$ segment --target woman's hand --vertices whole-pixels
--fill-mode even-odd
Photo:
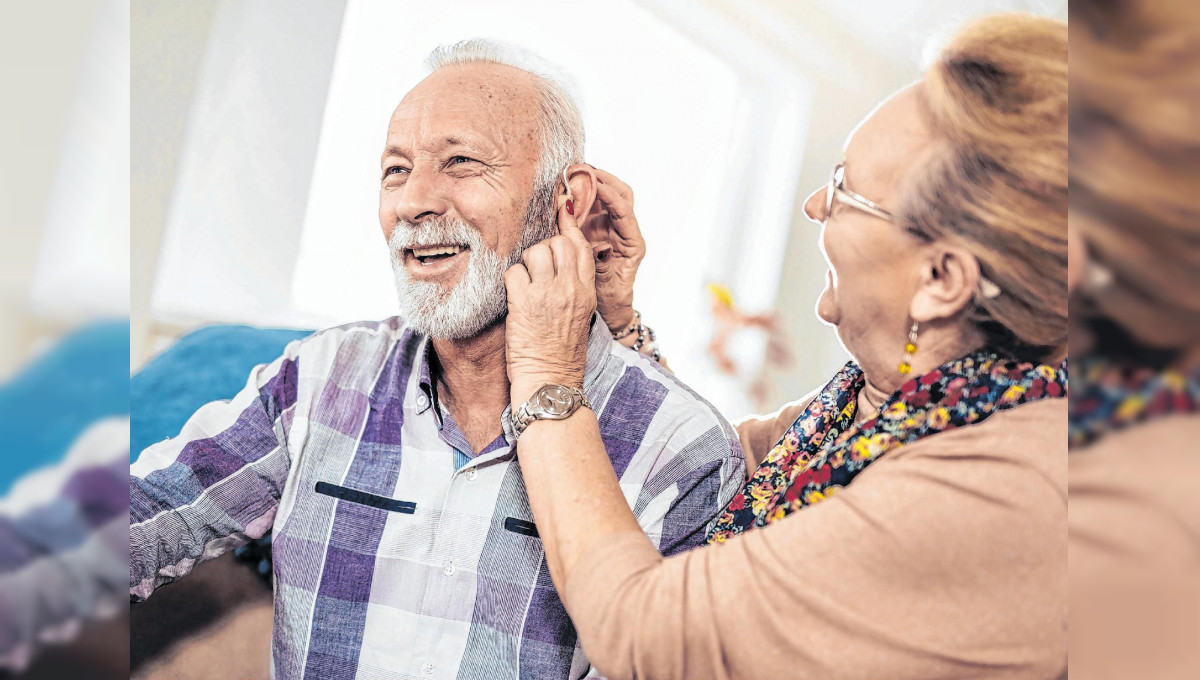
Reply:
[[[615,332],[628,328],[633,320],[633,286],[638,268],[646,253],[645,243],[633,210],[634,197],[631,188],[612,174],[596,168],[597,199],[583,225],[583,234],[593,245],[596,256],[595,269],[597,309],[610,329]]]
[[[560,205],[558,219],[560,234],[527,249],[522,256],[522,262],[512,266],[505,274],[508,303],[508,315],[506,323],[506,355],[512,405],[521,405],[544,384],[557,384],[582,388],[586,365],[588,338],[593,313],[596,308],[595,267],[592,247],[581,231],[576,217]]]

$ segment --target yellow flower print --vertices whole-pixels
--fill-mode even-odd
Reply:
[[[759,515],[764,511],[769,500],[773,494],[771,485],[767,482],[764,482],[750,486],[750,493],[752,500],[751,507],[752,511],[755,515]]]
[[[928,420],[931,427],[937,429],[943,428],[949,422],[950,414],[947,408],[943,407],[939,407],[929,413]]]
[[[905,403],[898,401],[887,408],[883,414],[885,419],[892,420],[900,420],[905,418],[907,414],[907,408]]]
[[[836,468],[844,466],[845,462],[845,447],[839,448],[829,457],[829,463],[832,467]]]
[[[770,523],[775,522],[781,519],[785,516],[785,507],[779,506],[774,509],[767,518],[766,522]]]
[[[825,499],[826,497],[821,491],[814,490],[807,492],[805,499],[806,503],[810,505],[821,501]]]
[[[1014,402],[1026,391],[1024,387],[1015,383],[1007,389],[1001,399],[1001,402],[1006,403]]]
[[[1116,416],[1122,421],[1128,421],[1137,418],[1140,413],[1144,410],[1145,404],[1145,400],[1139,396],[1131,396],[1122,402],[1118,407],[1116,411]]]
[[[1056,371],[1052,367],[1045,365],[1039,365],[1036,370],[1040,376],[1048,381],[1054,381],[1057,377]]]

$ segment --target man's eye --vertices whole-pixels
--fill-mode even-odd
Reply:
[[[386,178],[393,175],[401,175],[406,174],[410,171],[408,168],[401,166],[397,166],[393,165],[395,166],[390,166],[385,169],[384,176]]]
[[[455,165],[463,163],[479,162],[474,159],[469,157],[463,156],[455,156],[450,158],[448,165]]]

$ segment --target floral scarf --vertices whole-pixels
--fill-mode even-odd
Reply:
[[[996,412],[1041,399],[1067,396],[1067,364],[1056,367],[1006,361],[991,352],[981,350],[946,364],[930,373],[910,379],[882,405],[877,415],[855,425],[858,392],[865,383],[862,370],[852,362],[846,364],[803,411],[710,529],[706,543],[720,543],[740,533],[778,521],[793,512],[830,497],[870,464],[889,451],[929,435],[981,422]]]
[[[1099,359],[1089,359],[1082,363],[1081,377],[1077,396],[1071,399],[1069,415],[1069,442],[1072,449],[1090,444],[1104,434],[1166,415],[1200,412],[1200,366],[1189,373],[1173,370],[1160,371],[1149,368],[1120,367]]]

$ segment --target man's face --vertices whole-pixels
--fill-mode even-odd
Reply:
[[[534,183],[541,146],[535,83],[532,75],[508,66],[489,64],[464,64],[440,69],[409,92],[391,117],[381,167],[379,222],[389,243],[403,315],[412,326],[435,337],[460,338],[474,335],[504,314],[503,272],[528,244],[527,220],[539,239],[547,236],[545,210],[534,199]]]

